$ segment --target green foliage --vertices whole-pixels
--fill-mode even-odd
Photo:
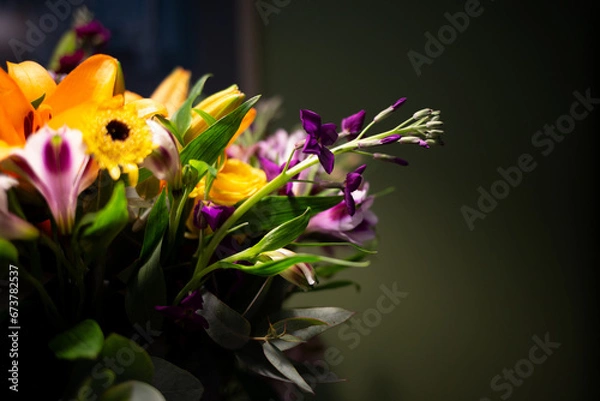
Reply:
[[[55,336],[49,343],[50,348],[59,359],[71,360],[84,359],[95,359],[102,350],[104,342],[104,336],[100,327],[96,321],[88,319],[79,323],[75,326],[66,331]]]
[[[161,358],[155,357],[151,357],[152,361],[154,365],[155,371],[153,382],[154,387],[160,391],[167,401],[197,401],[201,399],[204,389],[202,383],[193,375],[189,372]]]
[[[172,132],[179,142],[179,143],[183,144],[183,137],[191,125],[192,117],[192,108],[197,99],[201,94],[206,82],[211,76],[211,74],[206,74],[197,81],[190,91],[186,100],[175,113],[171,116],[172,128],[176,128]]]
[[[221,346],[227,349],[239,349],[248,342],[251,329],[250,323],[244,317],[224,303],[211,293],[207,291],[202,294],[203,300],[203,308],[197,311],[199,315],[204,317],[207,321],[209,326],[206,330],[211,339]]]

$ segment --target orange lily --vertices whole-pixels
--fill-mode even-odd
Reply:
[[[107,55],[96,55],[87,59],[68,75],[57,85],[47,71],[37,63],[28,61],[17,64],[8,63],[8,73],[0,68],[0,161],[4,159],[16,148],[22,148],[25,144],[26,138],[51,120],[72,109],[84,105],[98,105],[112,98],[116,89],[121,84],[120,77],[120,66],[117,60]],[[31,102],[38,100],[43,96],[45,97],[35,110]]]

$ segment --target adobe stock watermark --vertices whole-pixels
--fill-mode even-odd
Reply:
[[[8,43],[17,62],[23,61],[25,53],[30,53],[45,42],[47,35],[55,31],[59,26],[59,21],[63,22],[71,16],[74,7],[83,4],[85,0],[48,0],[44,3],[49,11],[41,15],[36,23],[30,19],[25,22],[26,27],[27,27],[24,40],[20,40],[16,38],[10,39]]]
[[[446,46],[450,46],[457,40],[458,36],[466,31],[470,24],[472,18],[477,18],[483,14],[484,8],[481,4],[480,0],[467,0],[463,6],[464,11],[458,11],[452,14],[445,11],[444,16],[449,24],[442,25],[437,31],[435,36],[430,31],[426,31],[424,35],[426,40],[423,50],[425,54],[420,53],[412,49],[407,52],[407,56],[418,78],[422,75],[422,67],[425,65],[431,65],[435,59],[439,57],[444,53]],[[495,0],[488,0],[492,2]]]
[[[288,6],[292,0],[257,0],[255,3],[255,7],[260,16],[265,26],[269,25],[269,19],[270,15],[275,14],[279,14],[283,8]]]
[[[516,387],[520,387],[527,378],[531,377],[534,372],[536,367],[547,361],[549,356],[553,355],[556,350],[561,346],[561,343],[555,342],[550,340],[549,333],[545,333],[543,340],[535,334],[532,338],[534,345],[529,350],[527,357],[519,360],[510,368],[504,368],[501,373],[494,376],[490,381],[490,387],[492,391],[496,392],[501,400],[507,400],[513,393]],[[491,398],[483,397],[478,401],[493,401]]]
[[[363,338],[371,334],[373,330],[382,323],[384,316],[392,313],[409,294],[400,290],[396,281],[390,286],[384,284],[380,285],[381,294],[377,297],[374,307],[365,310],[357,316],[351,317],[347,323],[342,324],[338,330],[337,336],[349,350],[357,349]],[[301,375],[308,385],[313,389],[320,383],[339,381],[339,377],[333,372],[331,368],[339,365],[345,360],[343,351],[335,346],[331,345],[326,348],[323,354],[323,359],[314,361],[306,361],[301,365],[308,371]],[[286,383],[282,401],[301,401],[305,400],[306,395],[294,385],[290,383]]]
[[[477,187],[478,198],[474,207],[462,204],[460,211],[466,224],[470,231],[474,231],[477,220],[483,220],[497,208],[500,200],[506,199],[513,189],[521,185],[525,175],[533,171],[538,165],[535,156],[530,153],[522,153],[516,160],[515,165],[510,165],[505,168],[499,166],[496,170],[501,177],[485,188],[481,186]],[[558,117],[553,124],[546,124],[531,136],[531,143],[536,151],[546,158],[554,151],[556,144],[562,142],[566,136],[574,131],[577,122],[584,120],[594,110],[596,105],[600,104],[600,98],[593,98],[589,87],[583,94],[578,91],[572,92],[575,100],[569,108],[569,112]]]

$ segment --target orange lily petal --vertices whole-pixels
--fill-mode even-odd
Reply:
[[[98,54],[90,57],[83,62],[70,73],[64,79],[57,87],[54,93],[45,100],[45,103],[51,106],[55,114],[59,114],[68,109],[83,103],[92,101],[93,102],[100,103],[113,97],[117,76],[120,68],[117,60],[112,57],[102,54]]]
[[[11,145],[24,145],[26,136],[37,129],[39,124],[39,120],[32,105],[27,99],[15,81],[0,67],[0,139]]]
[[[46,98],[52,95],[56,88],[56,84],[46,69],[37,63],[32,61],[25,61],[18,64],[7,62],[8,70],[8,74],[18,85],[28,101],[31,102],[38,99],[45,94]]]
[[[181,105],[186,99],[188,94],[191,72],[180,67],[177,67],[163,80],[155,90],[151,96],[152,99],[160,103],[163,103],[171,116]]]
[[[251,108],[246,114],[243,119],[238,129],[234,135],[229,142],[227,146],[229,146],[234,143],[237,138],[244,132],[248,129],[248,128],[253,122],[256,116],[257,112],[255,108]]]
[[[98,108],[98,104],[91,102],[87,102],[71,108],[55,116],[46,124],[56,131],[65,125],[72,129],[77,129],[83,131],[89,124]]]

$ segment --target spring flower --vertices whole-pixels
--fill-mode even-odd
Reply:
[[[152,94],[150,98],[155,101],[162,104],[166,107],[169,116],[173,114],[182,104],[186,99],[188,94],[191,72],[180,67],[177,67],[162,81]]]
[[[195,206],[193,212],[193,221],[195,226],[199,229],[205,229],[210,227],[212,231],[216,231],[234,212],[235,208],[231,206],[227,206],[217,205],[211,202],[199,201]]]
[[[336,125],[331,123],[322,124],[320,116],[316,113],[309,110],[304,109],[300,111],[300,116],[304,130],[308,133],[303,150],[304,153],[317,155],[321,164],[327,173],[330,174],[334,168],[335,157],[331,151],[326,147],[334,144],[338,137],[336,130]]]
[[[313,287],[317,283],[313,267],[307,263],[298,263],[279,273],[282,278],[306,291]],[[275,261],[281,260],[296,255],[296,253],[287,249],[283,248],[277,250],[263,253],[261,255],[269,258],[270,260]]]
[[[353,171],[347,174],[343,189],[344,195],[344,202],[345,202],[347,211],[350,216],[354,215],[356,210],[356,206],[355,201],[351,193],[358,190],[361,185],[363,181],[362,173],[364,172],[367,166],[365,163]]]
[[[203,309],[203,299],[200,291],[197,290],[192,292],[182,300],[180,304],[176,306],[155,306],[155,309],[171,319],[175,321],[175,323],[185,326],[186,328],[197,329],[201,328],[208,329],[208,323],[204,317],[196,313],[198,310]]]
[[[181,187],[181,166],[179,152],[177,147],[176,140],[170,132],[160,124],[153,120],[147,120],[147,123],[152,133],[152,141],[157,147],[152,150],[151,154],[144,159],[142,166],[149,169],[158,179],[167,181],[172,187],[177,189]]]
[[[332,237],[348,241],[359,245],[363,245],[367,242],[375,238],[374,226],[377,224],[378,218],[370,209],[374,200],[373,196],[367,196],[368,188],[368,183],[365,183],[362,189],[354,191],[352,194],[354,201],[357,206],[354,215],[349,215],[345,202],[341,202],[335,206],[312,217],[307,227],[306,233],[318,233],[328,235]]]
[[[59,229],[62,234],[69,234],[73,228],[77,203],[77,198],[80,193],[93,183],[97,175],[97,168],[90,156],[86,154],[81,132],[64,127],[57,131],[48,128],[43,128],[35,135],[29,137],[24,148],[15,150],[12,159],[22,174],[40,193],[45,199]]]
[[[245,94],[240,91],[237,85],[232,85],[231,87],[216,93],[203,100],[193,108],[204,111],[217,120],[228,114],[237,108],[245,99]],[[185,142],[188,143],[207,129],[209,125],[201,116],[194,112],[193,115],[191,125],[185,136]]]
[[[57,85],[48,71],[38,64],[30,61],[14,64],[8,63],[8,74],[0,68],[0,160],[6,158],[13,149],[23,148],[28,137],[53,118],[62,117],[62,122],[53,128],[58,129],[64,124],[74,128],[70,123],[74,118],[80,118],[79,112],[69,112],[70,117],[64,115],[71,110],[86,105],[97,105],[112,98],[119,76],[120,67],[116,59],[105,55],[96,55],[87,59],[68,75]],[[43,100],[36,109],[30,104],[43,96]]]
[[[209,194],[208,199],[219,205],[230,206],[234,205],[241,200],[248,198],[265,185],[267,181],[265,172],[237,159],[228,159],[218,173],[216,178],[213,182]],[[200,200],[204,199],[205,183],[206,179],[202,179],[191,194],[190,197],[196,197]]]
[[[342,133],[340,134],[346,136],[350,139],[353,139],[362,129],[364,123],[365,115],[366,114],[365,110],[361,110],[361,111],[343,119],[341,123]]]
[[[375,116],[373,120],[374,121],[380,121],[387,117],[396,110],[407,101],[407,97],[404,97],[400,98],[387,108],[382,111]]]
[[[9,176],[0,174],[0,238],[8,240],[24,240],[35,239],[39,234],[38,230],[32,225],[13,214],[8,209],[8,204],[7,191],[18,184],[17,180]]]

